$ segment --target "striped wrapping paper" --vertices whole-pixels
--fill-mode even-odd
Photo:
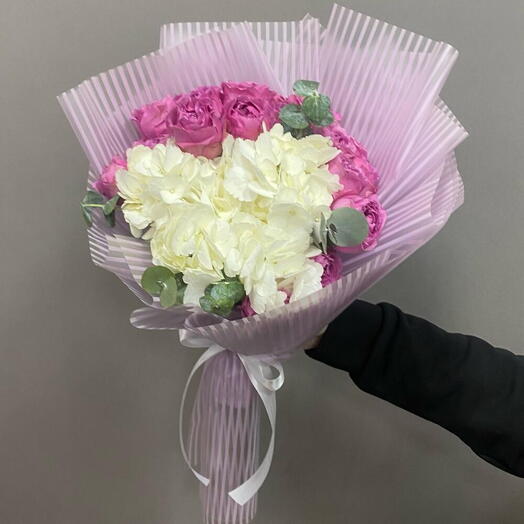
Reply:
[[[207,314],[190,305],[165,309],[139,286],[142,272],[153,263],[147,242],[133,238],[120,214],[113,229],[98,217],[88,231],[90,251],[94,263],[116,274],[145,305],[131,314],[131,323],[138,328],[181,330],[185,336],[227,349],[205,362],[191,416],[188,437],[188,460],[210,483],[201,487],[203,513],[206,524],[245,524],[254,518],[257,502],[256,490],[246,501],[236,502],[229,493],[250,478],[260,465],[259,427],[261,419],[260,398],[241,358],[246,357],[272,363],[287,359],[347,307],[353,300],[434,236],[463,201],[463,188],[453,151],[468,134],[438,96],[458,54],[453,48],[342,7],[335,5],[325,28],[311,15],[294,22],[253,22],[171,23],[161,28],[160,50],[89,79],[58,98],[90,162],[89,185],[115,154],[121,154],[139,137],[129,117],[134,109],[162,97],[225,81],[256,81],[286,95],[299,77],[318,81],[342,117],[341,124],[365,146],[382,179],[378,195],[389,216],[376,250],[345,256],[342,279],[305,298],[270,312],[233,321]]]

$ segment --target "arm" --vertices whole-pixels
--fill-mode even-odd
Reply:
[[[457,435],[481,457],[499,468],[524,478],[524,356],[518,356],[504,349],[496,348],[476,337],[449,333],[422,319],[406,314],[390,304],[373,305],[362,301],[356,301],[329,326],[316,348],[307,351],[308,355],[329,365],[347,371],[359,388],[437,424]]]

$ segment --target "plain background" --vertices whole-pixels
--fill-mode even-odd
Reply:
[[[317,0],[194,0],[187,2],[168,0],[2,0],[0,17],[1,89],[1,278],[0,419],[0,523],[5,524],[157,524],[200,522],[197,483],[182,462],[177,439],[179,402],[184,382],[197,354],[178,345],[175,335],[165,332],[141,332],[129,326],[128,315],[138,302],[114,276],[92,266],[78,204],[83,194],[87,162],[54,97],[95,74],[153,50],[157,45],[160,24],[168,21],[297,19],[308,11],[326,21],[331,3]],[[524,354],[524,283],[521,276],[524,263],[524,144],[523,109],[524,7],[521,0],[353,0],[351,7],[456,46],[462,53],[443,95],[472,135],[458,152],[466,189],[466,201],[441,234],[367,294],[371,301],[387,300],[452,330],[468,332]],[[357,390],[346,375],[301,356],[288,363],[286,385],[280,392],[276,454],[271,473],[261,492],[257,524],[415,524],[522,523],[524,516],[524,480],[509,476],[480,460],[458,439],[438,427]]]

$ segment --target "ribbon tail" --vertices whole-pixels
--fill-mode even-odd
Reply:
[[[227,354],[223,360],[216,360],[209,370],[211,374],[207,377],[205,369],[199,392],[204,392],[203,398],[206,407],[211,410],[207,416],[211,425],[207,429],[207,444],[197,452],[198,461],[205,460],[210,476],[219,475],[213,482],[213,490],[218,489],[214,482],[220,479],[221,486],[227,485],[238,473],[238,464],[234,469],[222,455],[222,449],[227,449],[229,438],[237,438],[232,436],[234,430],[227,418],[243,405],[245,410],[256,393],[262,402],[270,423],[271,431],[270,441],[264,457],[256,470],[241,485],[224,493],[239,506],[250,507],[246,510],[250,515],[254,509],[253,504],[246,504],[252,501],[268,475],[274,453],[276,422],[276,392],[284,383],[284,375],[281,363],[274,361],[267,361],[262,358],[231,353],[232,360]],[[206,487],[210,487],[211,479],[196,470],[192,465],[187,453],[184,439],[183,424],[185,405],[188,389],[196,372],[209,361],[219,354],[228,351],[223,347],[193,336],[185,330],[180,330],[181,343],[189,347],[200,347],[207,342],[211,345],[200,357],[191,371],[185,386],[180,409],[179,434],[182,453],[184,460],[197,479]],[[250,419],[251,429],[245,435],[253,435],[254,443],[257,438],[252,430],[258,431],[253,424],[258,424],[257,419]],[[201,445],[198,434],[192,434],[191,444]],[[247,377],[245,383],[239,371],[242,367]],[[217,403],[215,410],[222,410],[214,412],[209,402]],[[277,373],[274,378],[270,378],[272,367]],[[241,469],[251,468],[247,461]],[[254,417],[256,412],[251,409],[249,417]],[[248,393],[251,385],[255,391]],[[212,383],[206,386],[211,377]]]
[[[244,505],[257,493],[268,475],[272,460],[274,451],[275,435],[276,407],[276,397],[275,392],[268,393],[264,392],[259,392],[262,401],[269,418],[271,426],[271,436],[269,445],[264,458],[258,468],[252,476],[237,488],[229,492],[229,496],[239,505]]]
[[[239,357],[246,369],[247,373],[263,404],[269,420],[271,428],[271,435],[270,440],[266,454],[260,465],[253,475],[238,487],[230,491],[229,495],[237,504],[242,505],[246,504],[259,490],[268,475],[274,453],[276,422],[276,390],[280,388],[284,381],[284,376],[282,366],[278,363],[272,363],[271,366],[255,357],[247,357],[239,355]],[[265,371],[269,372],[272,365],[278,372],[276,379],[268,379],[265,375]]]

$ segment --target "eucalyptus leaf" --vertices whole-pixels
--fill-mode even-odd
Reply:
[[[331,105],[330,99],[326,95],[320,94],[308,96],[302,101],[302,109],[306,117],[313,123],[319,125],[329,117]]]
[[[209,313],[215,314],[223,317],[227,317],[231,312],[235,304],[231,301],[224,300],[218,301],[216,300],[208,294],[207,294],[199,299],[201,308],[205,311]]]
[[[161,306],[166,308],[174,306],[177,302],[178,297],[177,294],[178,289],[176,280],[174,276],[173,276],[164,281],[163,288],[160,293],[160,302]]]
[[[104,212],[104,216],[107,222],[110,227],[114,227],[115,225],[116,220],[115,217],[115,213],[114,211],[106,215]]]
[[[90,209],[85,207],[86,206],[81,205],[81,207],[82,215],[88,227],[92,226],[92,222],[93,223]]]
[[[283,127],[284,133],[290,132],[288,133],[293,133],[294,129],[289,126],[283,122],[281,122],[281,123]]]
[[[344,207],[333,210],[331,215],[327,222],[328,234],[332,243],[340,247],[345,247],[356,246],[360,244],[367,238],[369,231],[369,227],[365,216],[359,211],[355,209],[347,207]]]
[[[326,217],[324,213],[322,213],[320,219],[319,238],[320,246],[324,253],[327,253],[328,241],[328,233]]]
[[[332,112],[330,110],[329,112],[317,125],[324,127],[327,126],[331,125],[334,121],[334,116]]]
[[[293,85],[293,90],[297,95],[304,96],[308,96],[313,94],[317,92],[319,86],[319,82],[315,81],[307,80],[297,80]]]
[[[280,121],[287,126],[292,129],[304,129],[308,127],[309,123],[307,119],[302,111],[301,106],[297,104],[286,104],[280,109],[279,116]]]
[[[320,221],[318,220],[314,222],[312,232],[313,239],[313,243],[318,247],[322,246],[321,245],[320,238]]]
[[[232,301],[233,305],[243,299],[245,295],[244,285],[236,278],[234,279],[227,279],[212,285],[208,294],[216,301]]]
[[[183,304],[184,295],[187,287],[187,285],[183,280],[183,275],[180,271],[179,273],[175,274],[175,278],[177,286],[177,298],[176,303],[179,304]]]
[[[319,248],[325,253],[327,252],[328,240],[328,234],[327,229],[326,218],[323,212],[319,219],[315,221],[313,229],[313,240],[315,245]]]
[[[281,124],[283,125],[284,133],[290,132],[289,133],[295,138],[300,139],[312,133],[311,128],[309,127],[302,129],[296,129],[292,128],[285,124]]]
[[[313,133],[310,127],[308,126],[307,128],[303,129],[293,129],[291,132],[292,136],[297,139],[300,139]]]
[[[100,205],[104,204],[105,200],[103,196],[97,192],[90,190],[88,190],[82,202],[82,204],[87,205],[85,206],[96,205]]]
[[[115,209],[119,197],[120,196],[116,195],[114,197],[107,201],[104,205],[103,209],[103,213],[106,215],[110,215]]]
[[[234,306],[244,298],[245,292],[243,285],[237,278],[227,278],[222,281],[215,284],[211,284],[206,288],[204,296],[200,298],[200,305],[204,311],[226,317],[230,314]]]
[[[141,278],[141,284],[144,290],[154,296],[159,296],[166,286],[166,282],[173,278],[176,287],[176,282],[174,274],[170,269],[163,266],[151,266],[144,271]]]
[[[223,317],[227,317],[231,312],[233,306],[226,305],[225,307],[218,304],[208,295],[205,295],[199,299],[200,305],[202,309],[206,312],[218,315]]]

